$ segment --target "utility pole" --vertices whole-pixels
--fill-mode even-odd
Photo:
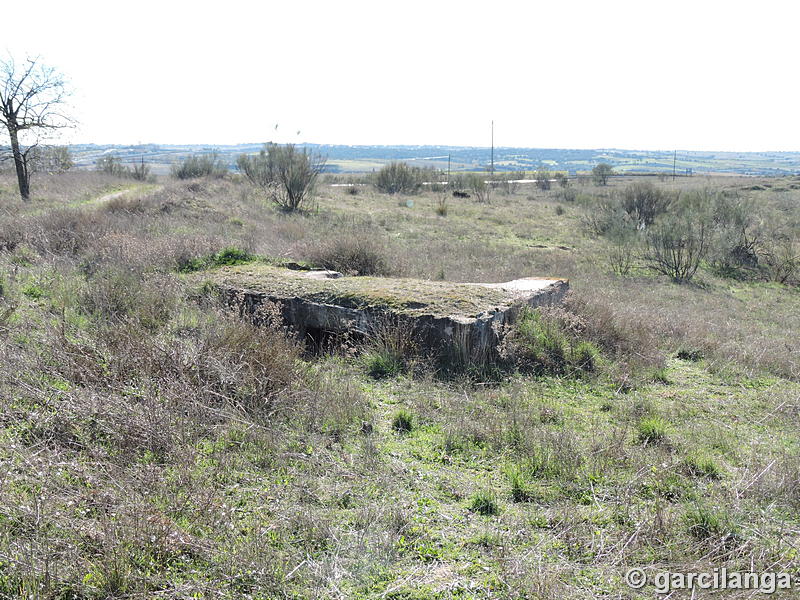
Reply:
[[[491,124],[491,169],[490,169],[492,176],[494,172],[494,146],[493,139],[494,123],[492,119]]]
[[[676,158],[677,152],[675,149],[674,153],[673,166],[673,182],[675,181],[676,175]]]

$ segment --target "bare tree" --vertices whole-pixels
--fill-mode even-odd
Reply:
[[[39,136],[46,132],[70,126],[72,121],[60,111],[64,106],[67,92],[63,76],[53,68],[43,65],[38,57],[26,59],[24,65],[17,65],[13,58],[0,62],[0,123],[6,127],[10,138],[11,152],[15,165],[20,195],[23,200],[30,199],[30,179],[29,160],[38,144]],[[27,145],[23,146],[20,140],[21,135],[27,135],[32,138]]]

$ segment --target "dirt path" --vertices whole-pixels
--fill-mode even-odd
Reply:
[[[134,192],[153,192],[158,190],[163,186],[146,184],[144,185],[134,185],[130,187],[105,194],[89,200],[81,204],[86,205],[96,206]]]

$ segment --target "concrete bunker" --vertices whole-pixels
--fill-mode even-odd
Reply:
[[[206,274],[228,303],[239,308],[242,314],[256,320],[263,307],[271,305],[278,310],[283,321],[304,337],[335,334],[369,335],[382,320],[389,318],[411,327],[423,347],[430,351],[458,352],[465,359],[493,352],[498,345],[503,325],[513,323],[522,308],[559,304],[569,288],[568,280],[529,277],[502,283],[459,283],[401,278],[369,277],[346,277],[331,271],[307,271],[287,269],[265,264],[249,264],[221,268]]]

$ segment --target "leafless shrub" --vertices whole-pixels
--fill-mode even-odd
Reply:
[[[383,193],[390,194],[411,194],[419,192],[425,179],[425,171],[417,166],[413,166],[401,161],[393,161],[383,166],[375,175],[374,180],[374,184],[377,190]]]
[[[491,197],[492,186],[486,182],[484,173],[468,173],[465,178],[466,187],[470,190],[471,194],[481,203],[488,203]]]
[[[770,279],[780,283],[795,282],[800,274],[800,243],[794,235],[784,230],[765,235],[759,246],[759,256],[765,266]]]
[[[644,238],[644,246],[642,257],[646,267],[656,272],[671,277],[674,282],[683,283],[691,280],[708,252],[711,231],[703,215],[687,212],[664,218],[646,231]]]
[[[651,182],[646,181],[634,183],[624,188],[620,195],[621,207],[636,225],[638,229],[645,229],[651,226],[659,216],[667,212],[673,200],[670,194],[657,187]]]
[[[301,210],[313,195],[317,180],[326,165],[326,158],[304,148],[300,151],[292,144],[285,145],[267,144],[257,156],[240,155],[237,161],[237,165],[251,183],[259,188],[281,209],[290,212]]]
[[[368,234],[362,233],[361,235],[337,236],[327,240],[314,243],[305,253],[308,260],[317,266],[351,275],[388,275],[391,271],[385,245],[380,243],[375,237]]]

